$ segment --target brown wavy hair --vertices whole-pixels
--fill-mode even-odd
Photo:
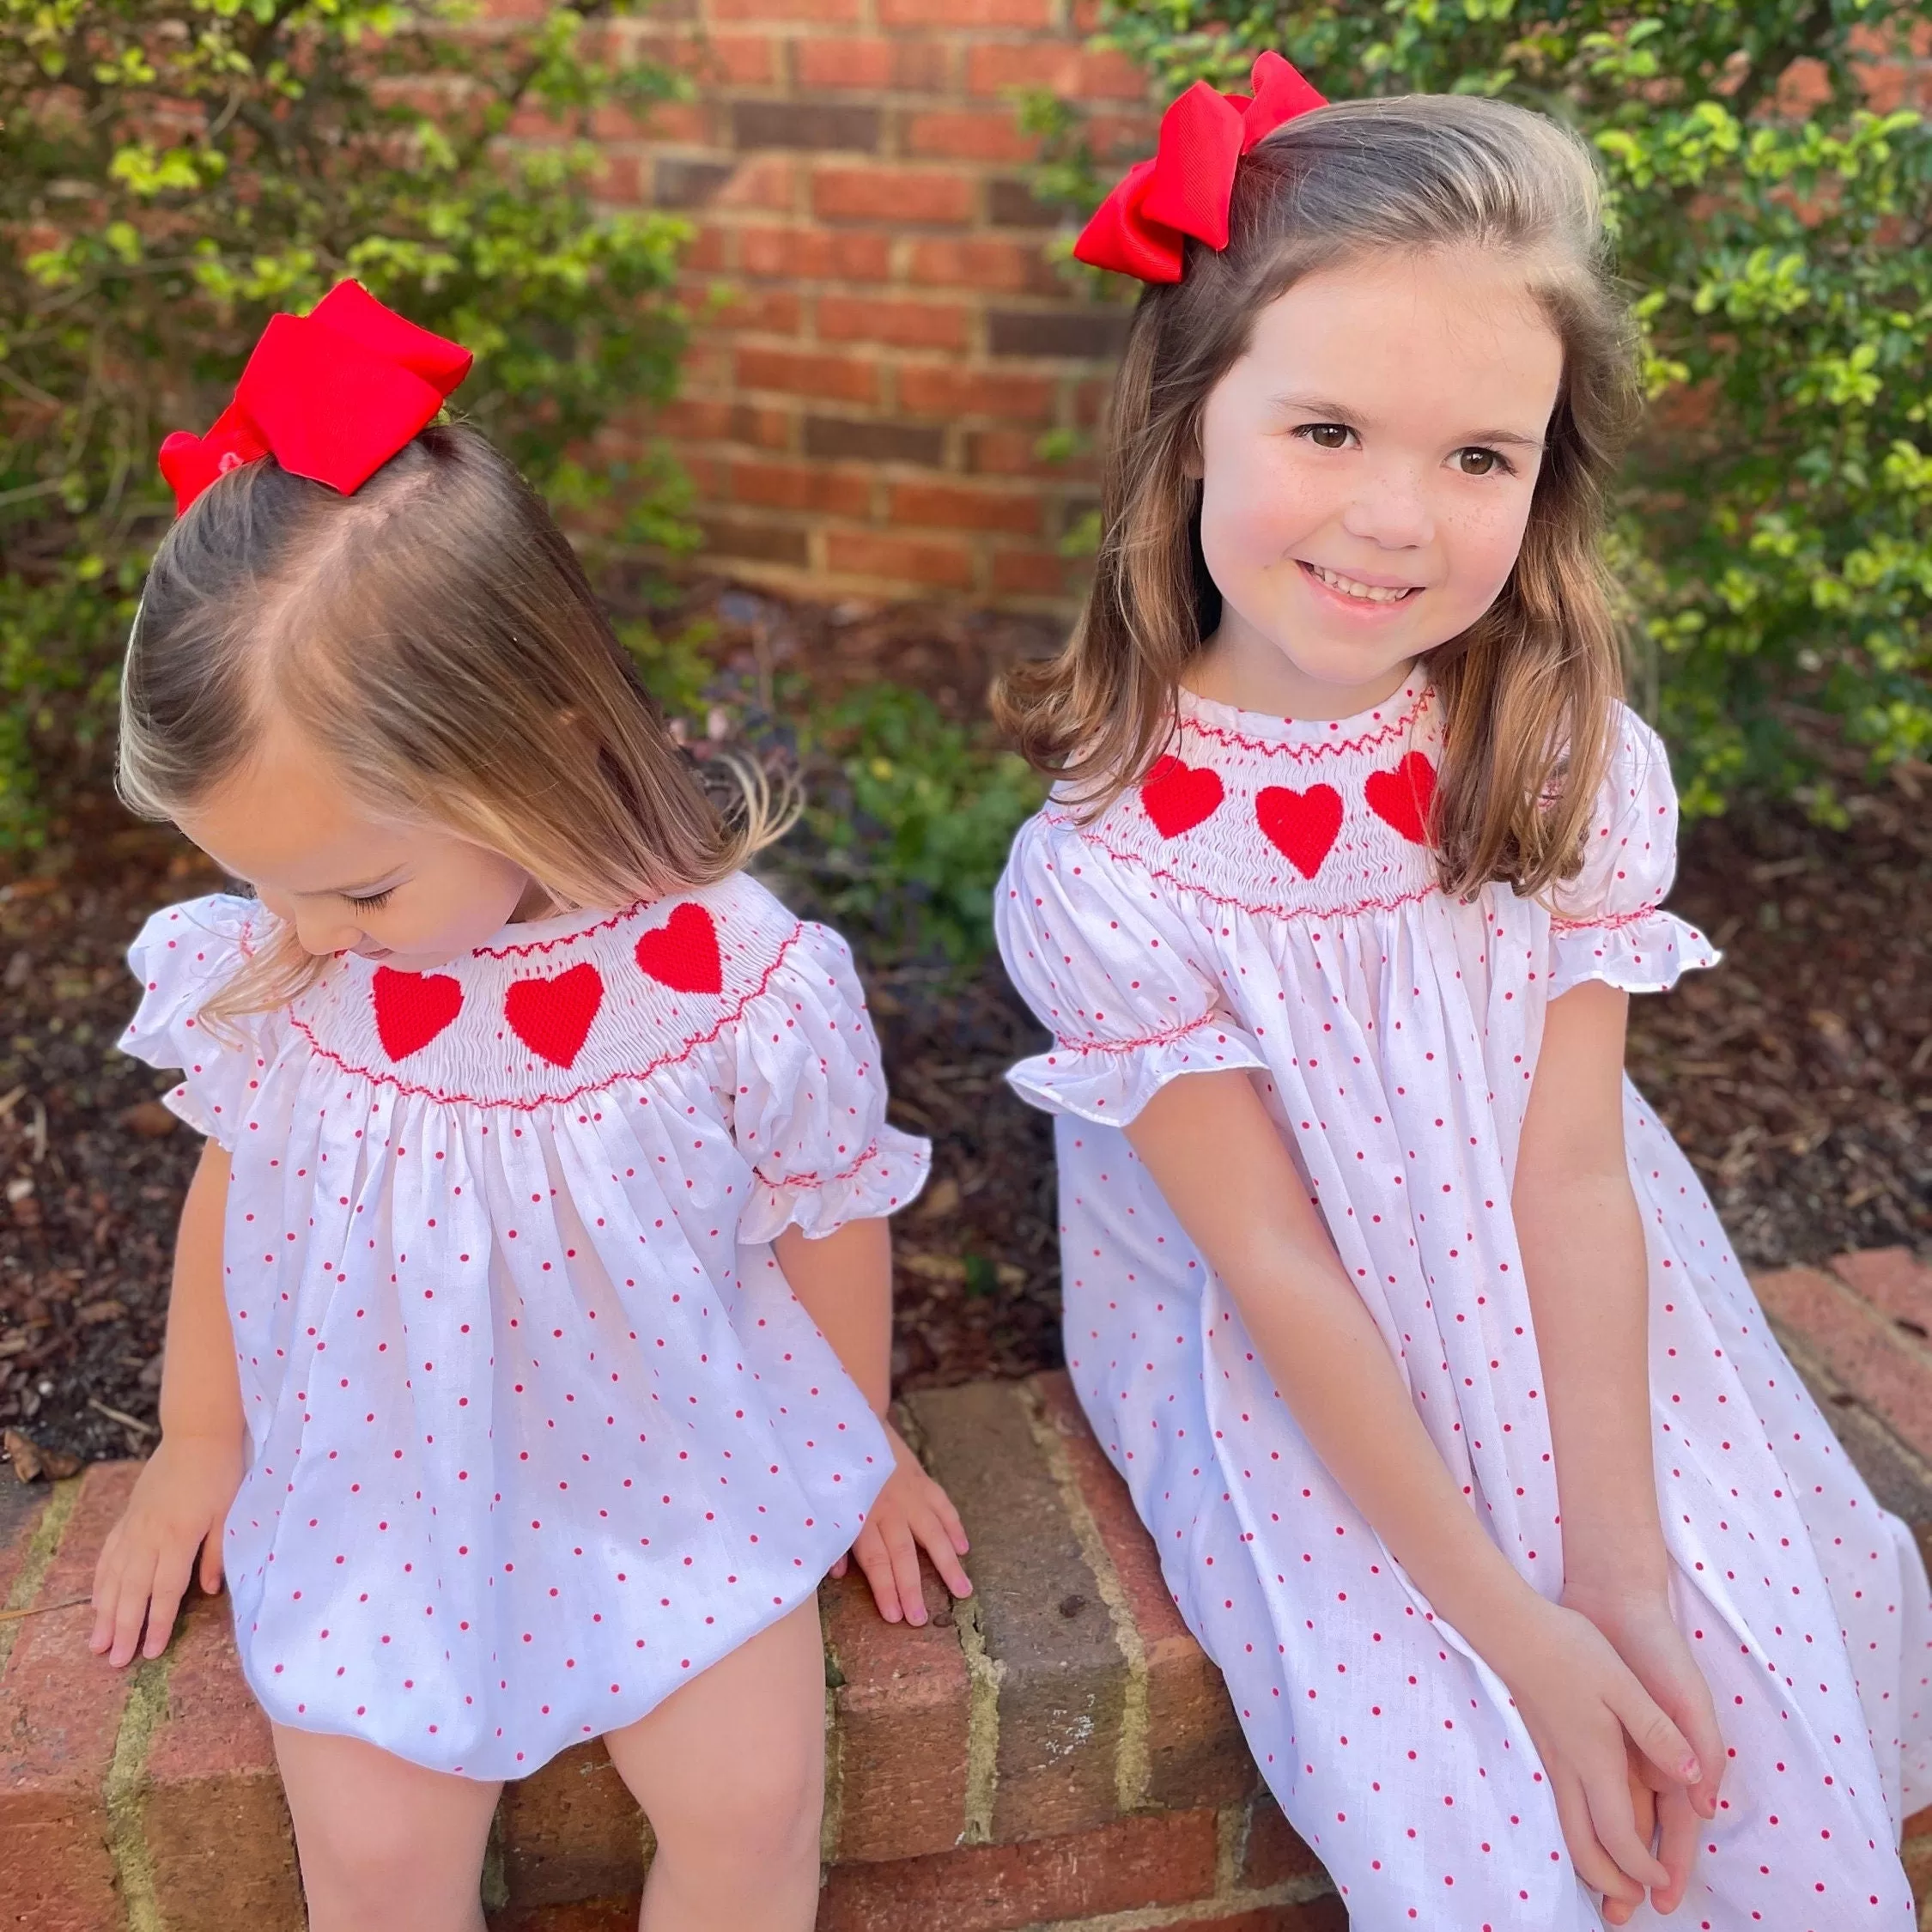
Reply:
[[[562,531],[513,467],[483,436],[460,424],[428,427],[351,496],[290,474],[269,457],[219,477],[172,526],[154,559],[128,647],[122,684],[118,785],[130,808],[152,819],[174,818],[231,776],[252,750],[266,706],[288,717],[364,799],[407,822],[434,824],[512,860],[562,906],[617,908],[716,881],[787,829],[793,804],[752,768],[734,769],[736,809],[723,810],[664,724]],[[212,1019],[275,1007],[315,981],[327,967],[272,920],[264,945],[205,1010]]]
[[[1355,259],[1465,245],[1508,253],[1564,346],[1563,374],[1520,556],[1498,598],[1473,626],[1425,658],[1443,707],[1446,738],[1431,829],[1444,889],[1463,893],[1496,878],[1531,894],[1574,873],[1609,754],[1614,702],[1622,688],[1622,637],[1600,543],[1605,492],[1641,407],[1629,310],[1612,277],[1595,170],[1583,142],[1545,117],[1473,96],[1417,95],[1339,103],[1292,119],[1238,164],[1225,251],[1188,241],[1182,281],[1145,289],[1113,394],[1097,568],[1070,642],[1055,659],[1012,667],[995,686],[994,713],[1035,767],[1065,780],[1081,811],[1099,812],[1139,779],[1171,738],[1182,675],[1220,621],[1221,598],[1201,559],[1198,453],[1202,410],[1212,388],[1249,347],[1256,315],[1304,276]]]

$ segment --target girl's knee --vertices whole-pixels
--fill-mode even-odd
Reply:
[[[662,1854],[674,1860],[739,1866],[748,1872],[817,1864],[823,1799],[823,1761],[776,1752],[768,1758],[745,1765],[710,1790],[690,1789],[673,1807],[651,1818]]]

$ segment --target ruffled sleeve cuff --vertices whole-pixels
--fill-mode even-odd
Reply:
[[[1700,930],[1671,914],[1654,907],[1595,921],[1552,921],[1552,981],[1548,997],[1554,999],[1586,981],[1600,981],[1631,993],[1668,991],[1686,971],[1715,967],[1722,957]]]
[[[740,1238],[749,1242],[769,1242],[787,1226],[796,1224],[807,1238],[823,1238],[851,1221],[888,1217],[915,1198],[926,1182],[931,1163],[930,1142],[884,1124],[879,1127],[866,1148],[847,1169],[828,1175],[792,1173],[774,1180],[760,1173],[751,1202],[740,1220]]]
[[[762,994],[747,1005],[739,1022],[734,1137],[753,1172],[752,1192],[738,1223],[742,1241],[764,1242],[795,1223],[810,1239],[827,1236],[851,1220],[888,1216],[916,1197],[930,1166],[930,1144],[886,1124],[887,1094],[877,1040],[848,946],[829,928],[806,923]]]
[[[1140,1038],[1120,1040],[1057,1040],[1049,1051],[1019,1062],[1008,1072],[1007,1080],[1024,1099],[1049,1112],[1068,1114],[1099,1124],[1120,1127],[1130,1123],[1167,1082],[1185,1074],[1237,1068],[1266,1070],[1267,1063],[1253,1037],[1216,1010],[1177,1027]]]
[[[143,990],[136,1015],[118,1043],[122,1051],[158,1067],[184,1069],[184,1081],[161,1097],[164,1104],[191,1127],[232,1151],[267,1063],[264,1038],[264,1015],[244,1016],[212,1032],[200,1018],[201,1011],[245,964],[251,954],[258,908],[251,901],[219,894],[163,909],[151,916],[129,951],[129,962]]]

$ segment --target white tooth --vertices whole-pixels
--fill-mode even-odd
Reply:
[[[1314,571],[1321,580],[1345,594],[1359,599],[1385,603],[1399,600],[1407,593],[1401,587],[1373,586],[1359,583],[1320,566],[1313,566]]]

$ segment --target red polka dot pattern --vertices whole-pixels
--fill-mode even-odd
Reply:
[[[226,1528],[226,1563],[244,1669],[270,1716],[293,1726],[357,1735],[428,1767],[483,1777],[522,1777],[569,1744],[635,1721],[671,1690],[805,1599],[858,1531],[891,1461],[871,1410],[787,1285],[768,1244],[790,1222],[815,1235],[904,1204],[923,1182],[927,1145],[889,1127],[876,1042],[847,947],[741,875],[681,900],[520,927],[386,1001],[380,969],[349,956],[289,1008],[208,1029],[197,1016],[253,946],[259,907],[217,896],[155,914],[130,954],[146,993],[123,1047],[187,1075],[168,1103],[234,1157],[222,1259],[252,1459]],[[670,978],[644,970],[641,942],[675,928],[669,954]],[[715,934],[709,973],[697,927]]]
[[[1497,886],[1458,902],[1437,889],[1422,831],[1441,741],[1432,694],[1417,686],[1364,716],[1333,724],[1279,720],[1184,698],[1172,758],[1219,779],[1220,808],[1170,836],[1132,791],[1091,823],[1054,804],[1020,831],[995,911],[1007,969],[1055,1042],[1012,1073],[1018,1091],[1057,1115],[1066,1356],[1079,1396],[1157,1542],[1176,1606],[1224,1674],[1256,1759],[1292,1822],[1328,1864],[1359,1927],[1519,1925],[1599,1932],[1601,1919],[1573,1872],[1535,1753],[1496,1678],[1408,1583],[1303,1438],[1223,1287],[1188,1239],[1119,1130],[1167,1078],[1214,1066],[1252,1068],[1336,1247],[1406,1379],[1418,1415],[1499,1548],[1546,1595],[1561,1590],[1561,1529],[1530,1310],[1509,1206],[1510,1177],[1547,1000],[1586,978],[1652,990],[1716,957],[1701,935],[1658,909],[1674,870],[1676,805],[1662,746],[1627,713],[1582,872],[1545,907]],[[1701,1185],[1655,1115],[1625,1088],[1630,1174],[1649,1231],[1653,1429],[1675,1607],[1711,1685],[1732,1759],[1688,1899],[1668,1923],[1712,1932],[1906,1932],[1913,1908],[1894,1846],[1899,1820],[1932,1797],[1932,1602],[1910,1534],[1876,1504],[1772,1337]],[[1344,807],[1326,853],[1274,839],[1255,801],[1328,787]]]

